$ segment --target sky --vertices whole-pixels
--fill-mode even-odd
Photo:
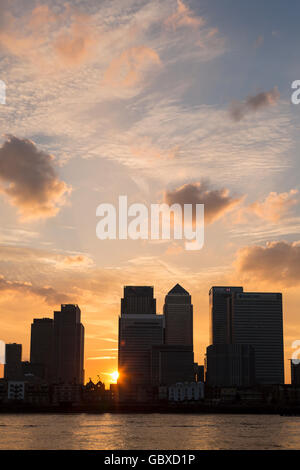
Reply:
[[[52,316],[62,303],[78,303],[85,328],[85,362],[86,380],[99,376],[108,383],[117,367],[117,324],[124,285],[154,285],[159,314],[163,311],[164,296],[178,282],[191,293],[194,306],[195,359],[202,365],[208,340],[208,290],[213,285],[242,285],[246,291],[283,292],[286,381],[290,379],[289,368],[293,342],[300,337],[299,301],[300,268],[299,123],[300,107],[291,102],[292,82],[300,78],[300,65],[298,53],[300,3],[296,0],[254,0],[250,1],[228,0],[124,0],[118,3],[107,0],[64,1],[2,0],[0,6],[0,78],[6,85],[6,104],[0,104],[0,308],[1,340],[23,343],[23,360],[29,359],[30,327],[33,318]],[[205,203],[205,244],[200,251],[185,251],[184,241],[124,240],[99,240],[96,236],[96,208],[103,203],[118,204],[119,195],[127,195],[129,203],[155,204],[164,202],[185,204]]]

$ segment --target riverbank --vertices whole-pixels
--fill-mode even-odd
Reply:
[[[19,404],[12,403],[0,405],[0,414],[7,414],[11,413],[15,414],[32,413],[85,413],[98,414],[107,413],[124,414],[128,413],[145,414],[149,413],[172,414],[243,414],[277,414],[289,416],[300,416],[300,406],[257,405],[233,404],[220,404],[216,405],[206,404],[161,404],[157,403],[153,404],[145,403],[137,404],[127,403],[121,403],[73,404],[67,404],[39,406],[28,404]]]

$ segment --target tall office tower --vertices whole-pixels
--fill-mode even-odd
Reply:
[[[151,377],[153,386],[169,386],[181,382],[191,382],[195,381],[194,353],[191,347],[182,345],[164,345],[152,346],[151,363]]]
[[[178,284],[176,284],[168,293],[165,299],[164,309],[165,323],[165,344],[170,345],[179,345],[190,346],[193,351],[193,306],[191,303],[191,297],[189,293]]]
[[[121,299],[121,314],[141,314],[139,313],[148,314],[156,314],[156,300],[153,296],[153,287],[143,286],[124,286],[124,298]]]
[[[230,340],[232,344],[250,345],[254,348],[255,354],[255,368],[256,382],[259,384],[284,384],[284,361],[283,338],[282,299],[282,294],[278,293],[243,293],[235,292],[232,294],[231,311],[231,317]]]
[[[211,345],[207,348],[206,361],[207,372],[206,377],[206,383],[211,386],[218,387],[230,387],[239,386],[247,387],[255,385],[255,359],[254,348],[251,346],[246,344],[242,345],[238,344],[214,344],[216,345]]]
[[[300,386],[300,360],[291,360],[291,384],[294,386]]]
[[[62,383],[83,384],[84,380],[84,328],[81,322],[81,312],[78,305],[63,304],[61,307],[61,311],[54,312],[54,371],[53,378],[56,383]]]
[[[152,287],[124,287],[124,297],[121,302],[121,315],[119,318],[119,347],[118,364],[120,376],[118,383],[121,387],[130,387],[135,393],[138,388],[144,388],[151,385],[151,351],[153,345],[159,345],[163,344],[163,315],[156,315],[155,301]]]
[[[47,318],[43,318],[41,319],[34,319],[31,325],[31,336],[30,359],[30,363],[36,365],[40,365],[44,367],[43,377],[50,382],[52,381],[53,369],[53,354],[54,324],[53,319]]]
[[[5,347],[5,358],[4,375],[4,379],[13,381],[16,380],[21,380],[22,376],[22,345],[14,343],[8,343]]]
[[[215,344],[225,344],[229,342],[229,333],[230,327],[228,323],[230,317],[231,303],[232,293],[237,292],[243,292],[243,287],[212,287],[209,292],[210,334],[210,345]]]

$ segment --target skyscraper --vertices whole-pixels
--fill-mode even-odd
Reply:
[[[164,345],[152,346],[151,365],[151,377],[153,386],[168,386],[180,382],[191,382],[195,380],[194,355],[192,348],[190,346],[178,345]]]
[[[227,370],[226,384],[233,385],[237,382],[246,384],[252,376],[251,371],[255,370],[255,384],[279,384],[284,383],[283,325],[282,314],[282,295],[278,293],[244,293],[243,288],[225,287],[212,287],[210,291],[210,318],[211,344],[207,350],[207,379],[210,384],[224,385],[224,368]],[[239,370],[240,377],[237,381],[236,370]],[[219,367],[222,362],[223,367]]]
[[[256,382],[260,384],[284,384],[284,359],[283,336],[282,293],[269,293],[249,292],[245,293],[234,292],[232,296],[231,315],[230,342],[234,344],[249,344],[254,348],[255,354],[255,370]]]
[[[53,369],[53,356],[54,324],[53,319],[49,318],[44,318],[40,319],[34,319],[31,325],[31,335],[30,358],[30,364],[38,364],[44,366],[44,373],[43,378],[47,379],[50,383],[52,381]]]
[[[81,322],[81,312],[78,305],[63,304],[60,311],[54,312],[54,335],[53,350],[54,365],[53,378],[56,383],[63,383],[82,384],[84,381],[84,328]]]
[[[291,384],[294,386],[300,386],[300,360],[291,360]]]
[[[151,385],[151,351],[153,345],[159,345],[163,344],[163,315],[156,315],[156,302],[153,296],[153,287],[128,286],[124,288],[124,297],[121,302],[121,315],[119,318],[119,349],[118,364],[120,376],[118,382],[120,386],[130,388],[134,395],[138,393],[138,389],[145,389]]]
[[[156,314],[156,300],[153,296],[153,287],[147,286],[124,286],[124,296],[121,300],[121,314],[141,314],[139,313],[148,314]]]
[[[243,292],[243,287],[228,287],[212,287],[209,292],[209,309],[210,319],[209,317],[210,325],[210,345],[221,344],[225,344],[229,342],[229,334],[230,328],[229,324],[230,314],[230,306],[232,293],[237,292]]]
[[[180,285],[176,284],[168,293],[165,298],[164,310],[165,326],[165,343],[163,347],[155,347],[152,352],[153,372],[154,381],[161,385],[171,385],[178,382],[189,382],[193,381],[195,377],[194,370],[193,335],[193,307],[190,294]]]
[[[170,345],[175,345],[190,346],[193,351],[193,306],[191,303],[191,296],[187,291],[178,284],[176,284],[168,293],[165,299],[164,309],[165,323],[165,344]]]
[[[217,344],[211,345],[207,348],[206,362],[207,364],[207,372],[206,381],[209,386],[225,386],[232,387],[234,386],[247,387],[255,385],[255,356],[254,349],[251,345],[231,344]]]
[[[15,343],[8,343],[5,347],[5,355],[4,378],[7,380],[21,380],[22,376],[22,345]]]

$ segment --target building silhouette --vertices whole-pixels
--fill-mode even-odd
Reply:
[[[163,315],[156,315],[156,302],[153,296],[153,287],[128,286],[124,288],[124,297],[121,301],[121,315],[119,318],[119,344],[118,365],[120,376],[118,382],[120,389],[120,398],[135,399],[139,396],[143,397],[148,394],[151,388],[151,358],[152,346],[157,345],[162,345],[164,338],[164,322]]]
[[[61,311],[54,311],[54,323],[53,328],[54,332],[53,351],[53,381],[58,384],[60,383],[69,384],[84,384],[84,328],[81,322],[81,312],[78,305],[62,304]]]
[[[193,306],[191,303],[191,296],[187,291],[178,284],[176,284],[168,293],[165,298],[164,310],[165,322],[165,344],[175,346],[173,345],[189,346],[193,351]]]
[[[166,295],[163,309],[165,321],[165,346],[159,350],[153,351],[156,355],[156,359],[153,364],[157,364],[158,376],[158,381],[159,385],[171,385],[178,382],[191,382],[195,380],[194,356],[193,347],[193,306],[191,302],[191,295],[181,285],[177,284]]]
[[[230,312],[230,305],[233,292],[243,292],[243,287],[232,287],[228,286],[226,287],[222,287],[212,287],[209,292],[209,326],[210,324],[209,335],[210,339],[209,340],[211,345],[221,344],[225,344],[229,342],[229,334],[230,328],[229,324]]]
[[[164,315],[156,315],[156,301],[153,296],[153,288],[146,286],[124,286],[124,296],[121,300],[121,315],[119,319],[119,349],[118,364],[120,376],[118,382],[121,400],[123,395],[124,399],[149,399],[154,392],[153,387],[167,386],[179,382],[191,382],[195,380],[195,369],[193,347],[193,308],[190,294],[178,284],[165,296]]]
[[[171,345],[163,344],[165,345],[152,346],[151,365],[152,386],[168,386],[180,382],[192,382],[195,380],[194,359],[194,354],[192,349],[190,346],[178,345]]]
[[[251,345],[231,344],[216,344],[214,345],[210,345],[207,349],[206,362],[207,360],[207,383],[211,386],[230,386],[247,387],[255,385],[255,357],[254,349]]]
[[[291,384],[294,386],[299,386],[300,384],[300,360],[291,360]]]
[[[245,293],[234,292],[232,295],[230,337],[231,344],[251,345],[254,349],[255,353],[255,379],[257,384],[284,384],[284,358],[283,335],[282,293],[269,293],[249,292]]]
[[[194,363],[194,369],[195,377],[197,382],[201,382],[204,383],[205,381],[205,372],[204,365],[199,365],[198,363]]]
[[[30,363],[37,375],[38,374],[42,374],[42,378],[46,379],[47,381],[52,382],[53,378],[53,363],[54,329],[54,321],[50,318],[43,318],[39,319],[34,319],[31,325],[31,333],[30,356]],[[38,367],[39,364],[40,370]]]
[[[22,345],[15,343],[9,343],[5,345],[5,356],[4,375],[4,379],[12,381],[20,380],[22,376]]]
[[[278,293],[261,293],[257,292],[244,293],[242,287],[212,287],[209,292],[210,304],[210,336],[212,343],[207,349],[206,362],[206,379],[208,384],[212,386],[250,386],[256,384],[284,384],[283,324],[282,313],[282,295]]]
[[[149,286],[124,286],[124,296],[121,300],[121,314],[141,314],[139,313],[156,315],[156,299],[154,299],[153,291],[153,287]]]

